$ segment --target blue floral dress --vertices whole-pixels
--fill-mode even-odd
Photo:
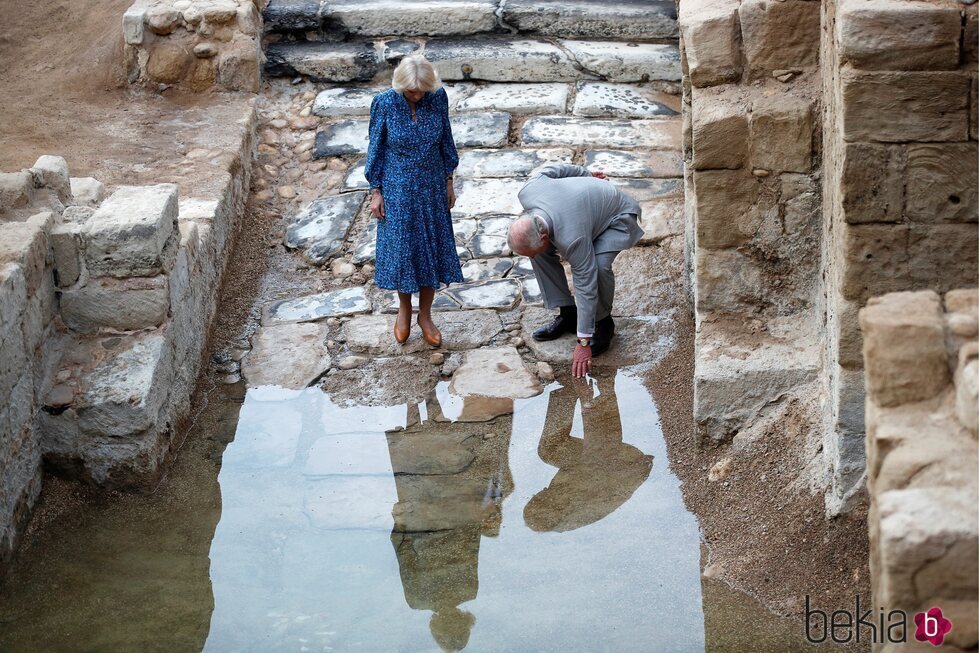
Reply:
[[[446,178],[458,165],[458,157],[449,121],[447,92],[441,88],[427,93],[416,104],[416,122],[412,120],[408,100],[392,87],[374,96],[370,110],[368,152],[365,165],[365,175],[371,188],[381,188],[386,215],[377,225],[375,283],[378,287],[413,294],[423,287],[440,288],[439,284],[464,281],[457,253],[446,189]]]

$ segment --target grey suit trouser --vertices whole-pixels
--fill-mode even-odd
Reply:
[[[549,250],[531,259],[531,263],[543,296],[545,307],[552,308],[575,305],[575,300],[569,289],[565,270],[556,250],[552,245]],[[621,243],[621,233],[615,228],[613,220],[612,228],[603,233],[594,241],[595,261],[597,269],[598,295],[595,317],[596,321],[607,318],[611,313],[615,289],[615,280],[612,266],[615,258],[621,250],[612,249],[609,245],[613,243]],[[631,219],[635,219],[634,214],[627,214]]]

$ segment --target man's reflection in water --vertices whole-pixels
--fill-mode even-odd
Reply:
[[[524,520],[530,528],[539,532],[564,532],[597,522],[624,504],[651,473],[653,456],[644,454],[637,448],[623,442],[621,421],[614,385],[615,379],[613,371],[609,376],[585,381],[566,379],[564,387],[550,393],[545,423],[538,450],[541,460],[559,469],[547,487],[536,494],[524,508]],[[580,402],[584,438],[571,437],[576,405]],[[598,393],[596,397],[593,385],[597,386]]]
[[[495,537],[499,532],[502,500],[512,492],[513,484],[507,456],[513,416],[507,413],[490,422],[449,422],[444,418],[438,401],[433,397],[426,402],[427,419],[423,420],[410,407],[407,429],[387,432],[388,444],[397,487],[398,501],[393,510],[395,524],[391,536],[398,560],[406,602],[412,609],[432,611],[430,630],[435,641],[443,650],[458,651],[466,648],[476,617],[457,606],[476,598],[478,589],[478,554],[482,536]]]

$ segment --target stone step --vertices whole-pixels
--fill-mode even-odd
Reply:
[[[675,44],[628,43],[615,41],[563,40],[552,42],[497,35],[472,37],[443,37],[429,39],[420,50],[432,63],[444,81],[479,80],[501,82],[566,82],[589,80],[612,82],[679,81],[681,77],[679,50]],[[368,81],[383,72],[389,74],[398,58],[391,51],[396,42],[349,41],[340,43],[309,41],[282,41],[267,45],[265,71],[268,76],[304,76],[313,81],[332,82]],[[534,101],[553,105],[560,102],[559,89],[552,89]],[[473,103],[501,102],[492,89],[488,89],[489,98],[474,98]]]
[[[678,119],[655,120],[593,119],[559,116],[543,116],[528,118],[521,128],[521,143],[525,146],[548,145],[578,147],[600,147],[629,149],[680,150],[682,125]]]
[[[510,116],[503,112],[488,112],[476,114],[461,114],[451,116],[450,120],[455,143],[458,148],[473,147],[500,147],[506,144],[509,130]],[[314,158],[320,158],[353,154],[365,154],[368,148],[369,140],[368,128],[370,119],[349,119],[330,124],[316,135]]]
[[[698,437],[705,442],[727,440],[757,419],[765,409],[798,386],[815,381],[819,368],[819,340],[816,336],[816,318],[808,312],[799,315],[776,318],[761,328],[752,329],[743,322],[703,322],[699,327],[694,384],[694,415]]]
[[[602,2],[591,0],[434,0],[416,1],[390,0],[270,0],[264,12],[265,32],[276,34],[301,34],[308,37],[339,40],[360,36],[469,35],[516,30],[521,33],[555,37],[636,40],[676,39],[678,35],[675,3],[671,0],[613,0]]]

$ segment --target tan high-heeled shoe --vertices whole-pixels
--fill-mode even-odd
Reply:
[[[402,330],[399,326],[397,318],[396,317],[394,324],[394,336],[396,341],[400,344],[404,344],[409,337],[410,333],[410,320],[408,327]]]
[[[419,324],[422,331],[423,339],[430,345],[437,348],[441,346],[442,340],[440,331],[436,328],[432,331],[428,331]]]

